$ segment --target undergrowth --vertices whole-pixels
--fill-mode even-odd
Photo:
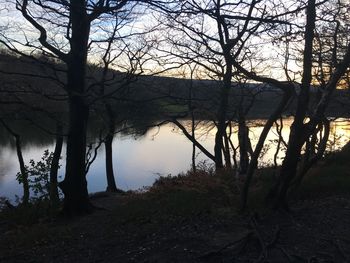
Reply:
[[[348,144],[340,151],[331,153],[326,156],[318,165],[311,169],[304,179],[301,185],[295,194],[295,197],[299,199],[307,199],[320,198],[329,196],[334,195],[349,195],[350,183],[350,171],[349,166],[350,160],[350,144]]]

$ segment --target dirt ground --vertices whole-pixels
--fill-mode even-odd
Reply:
[[[331,262],[350,262],[350,196],[336,196],[309,201],[300,201],[292,205],[292,212],[288,214],[276,212],[263,215],[254,214],[239,215],[224,211],[216,215],[203,213],[189,217],[173,216],[141,217],[118,220],[118,210],[113,204],[123,202],[123,197],[113,195],[95,199],[94,202],[97,206],[105,208],[90,215],[71,220],[61,219],[50,222],[44,222],[28,228],[7,228],[5,224],[0,225],[2,232],[0,239],[0,262],[155,262],[240,262],[296,262],[320,263]]]

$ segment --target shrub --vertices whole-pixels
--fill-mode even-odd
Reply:
[[[29,165],[26,165],[25,168],[28,176],[29,186],[31,192],[34,196],[31,201],[40,200],[49,200],[50,180],[50,173],[51,165],[53,157],[53,152],[49,152],[49,150],[45,150],[42,157],[40,161],[36,162],[32,159],[29,161]],[[16,177],[18,182],[22,184],[22,174],[19,172]]]

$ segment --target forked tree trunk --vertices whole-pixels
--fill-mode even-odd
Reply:
[[[315,0],[309,0],[307,8],[307,17],[305,35],[305,43],[303,63],[303,74],[300,93],[299,92],[296,114],[291,128],[286,155],[281,168],[280,176],[277,182],[270,192],[268,198],[273,201],[273,208],[287,210],[289,209],[287,201],[287,193],[291,182],[294,178],[296,174],[298,162],[299,162],[302,147],[306,139],[307,133],[306,125],[303,124],[307,113],[309,101],[309,93],[312,76],[312,60],[313,44],[315,24],[316,15],[315,4]]]
[[[259,156],[264,146],[265,141],[270,130],[274,123],[282,113],[289,101],[292,95],[292,87],[286,88],[284,91],[283,96],[277,107],[266,122],[262,131],[260,135],[256,146],[251,156],[251,159],[248,167],[244,184],[241,195],[241,200],[240,209],[243,210],[246,208],[247,204],[249,190],[250,186],[254,173],[257,168]]]
[[[312,156],[303,162],[303,163],[293,183],[293,189],[295,189],[299,187],[300,186],[303,179],[306,174],[323,156],[327,147],[327,143],[329,138],[330,132],[330,122],[325,116],[324,119],[320,125],[322,125],[324,132],[322,138],[321,138],[317,148],[317,152]]]

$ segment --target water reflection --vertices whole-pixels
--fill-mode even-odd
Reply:
[[[130,136],[122,135],[116,136],[113,146],[114,152],[114,164],[116,179],[118,187],[124,190],[134,190],[151,185],[159,175],[177,174],[190,169],[192,149],[192,145],[173,124],[167,124],[160,127],[150,129],[142,136]],[[22,187],[15,181],[15,176],[19,168],[15,150],[12,143],[5,143],[2,139],[0,149],[0,195],[9,197],[13,199],[15,195],[21,196],[22,192]],[[90,192],[103,191],[106,187],[104,150],[102,146],[99,150],[97,159],[92,165],[87,177],[88,181],[88,188]],[[27,138],[23,152],[26,163],[31,159],[39,161],[45,149],[53,150],[54,147],[53,140],[46,139],[42,140],[34,137],[31,141]],[[332,124],[331,136],[329,145],[329,149],[334,150],[340,147],[350,140],[350,122],[343,119]],[[206,126],[201,126],[197,134],[201,143],[213,153],[215,129],[210,129]],[[275,150],[273,141],[278,137],[273,128],[268,136],[266,143],[266,152],[259,163],[266,164],[272,162]],[[254,148],[262,129],[261,124],[264,121],[253,121],[249,124],[252,142]],[[291,120],[284,120],[284,125],[283,135],[286,140],[289,134],[289,127]],[[197,154],[197,162],[203,161],[207,159],[202,153]],[[237,145],[237,140],[235,134],[232,141]],[[284,154],[281,154],[278,161],[281,162]],[[61,177],[65,171],[62,167],[60,173]],[[64,167],[64,161],[61,166]]]

